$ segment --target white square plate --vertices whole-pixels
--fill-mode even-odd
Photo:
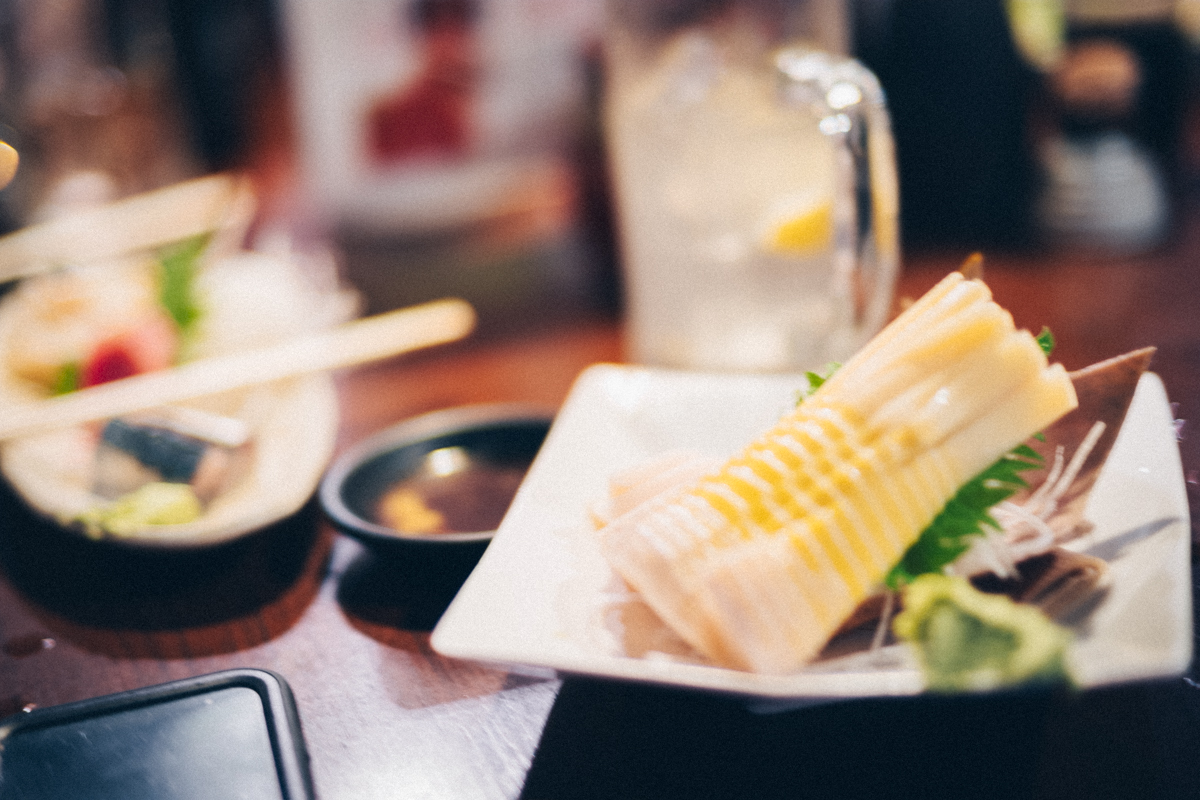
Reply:
[[[628,655],[614,617],[615,577],[599,553],[589,520],[589,507],[605,496],[609,475],[666,451],[683,448],[726,458],[769,427],[794,403],[797,390],[806,384],[801,376],[730,376],[688,373],[598,364],[582,372],[490,547],[434,630],[432,645],[441,654],[541,674],[572,674],[646,682],[738,694],[769,701],[811,701],[921,693],[923,677],[902,643],[871,655],[862,648],[827,657],[792,675],[776,676],[752,674],[653,652],[637,657]],[[1193,656],[1189,513],[1171,411],[1160,378],[1148,373],[1141,380],[1119,436],[1089,500],[1087,515],[1096,528],[1079,547],[1110,562],[1112,588],[1079,628],[1069,657],[1076,680],[1085,687],[1181,674]]]

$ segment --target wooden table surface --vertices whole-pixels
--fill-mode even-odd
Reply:
[[[1200,796],[1200,692],[1190,678],[1064,696],[1038,693],[972,698],[875,700],[830,705],[782,714],[756,715],[735,701],[697,694],[580,679],[536,680],[440,657],[430,649],[429,632],[471,564],[384,562],[330,528],[313,503],[296,517],[227,546],[193,554],[128,551],[77,540],[38,522],[7,491],[0,499],[0,716],[235,667],[261,667],[280,673],[294,690],[318,795],[325,800],[384,798],[949,797],[1047,797]],[[1180,420],[1200,420],[1200,226],[1199,219],[1161,252],[1135,258],[1048,254],[991,257],[986,274],[995,294],[1023,327],[1050,326],[1059,340],[1058,357],[1070,369],[1150,343],[1160,348],[1153,367],[1163,378]],[[422,412],[471,403],[518,400],[556,408],[584,366],[623,357],[619,322],[602,315],[450,346],[339,375],[344,413],[340,448],[388,424]],[[958,264],[963,254],[909,255],[897,296],[913,298]],[[1181,447],[1191,494],[1200,464],[1200,435],[1185,424]]]

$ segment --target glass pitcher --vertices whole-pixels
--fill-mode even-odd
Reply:
[[[608,0],[606,12],[604,121],[616,204],[630,360],[654,365],[711,371],[781,371],[815,369],[847,358],[883,325],[890,310],[898,264],[897,183],[890,126],[882,91],[872,72],[845,55],[845,23],[842,3],[769,0]]]

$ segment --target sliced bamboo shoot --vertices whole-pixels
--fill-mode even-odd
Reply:
[[[677,633],[720,665],[776,674],[796,670],[813,657],[851,612],[871,592],[960,486],[1016,445],[1076,406],[1070,379],[1060,365],[1050,365],[1030,333],[1016,330],[1009,313],[995,304],[986,285],[954,272],[900,316],[800,406],[715,472],[619,515],[600,531],[601,549],[613,567]]]

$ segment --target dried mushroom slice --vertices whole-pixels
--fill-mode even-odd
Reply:
[[[976,588],[989,593],[1005,594],[1017,601],[1038,606],[1050,618],[1066,622],[1078,616],[1081,611],[1092,608],[1106,593],[1109,580],[1107,561],[1057,546],[1049,552],[1029,558],[1018,565],[1018,577],[1005,579],[990,574],[977,577],[972,581]]]

